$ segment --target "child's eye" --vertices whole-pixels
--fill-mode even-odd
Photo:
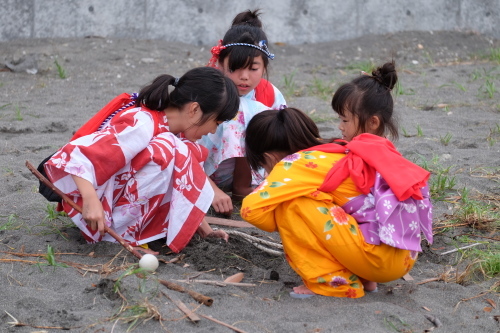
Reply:
[[[252,71],[256,71],[260,69],[258,67],[256,68],[251,68]]]

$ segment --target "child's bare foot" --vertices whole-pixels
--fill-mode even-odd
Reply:
[[[364,281],[363,282],[364,290],[368,292],[373,292],[377,290],[377,283],[372,281],[368,281],[366,280]]]
[[[294,287],[292,292],[290,292],[290,296],[293,298],[303,299],[312,297],[316,294],[304,285],[299,285],[301,286]]]
[[[315,295],[315,293],[313,292],[308,288],[304,285],[299,285],[301,286],[294,287],[293,290],[296,294],[300,294]]]

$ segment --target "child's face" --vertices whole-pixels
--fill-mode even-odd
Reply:
[[[361,133],[358,133],[359,129],[358,124],[359,126],[359,120],[357,116],[348,111],[344,111],[344,116],[339,116],[340,120],[339,126],[338,127],[339,129],[342,133],[342,139],[347,140],[345,141],[350,141],[357,135]]]
[[[199,124],[202,117],[202,111],[198,103],[187,103],[184,107],[177,111],[172,112],[167,115],[168,122],[170,131],[175,134],[182,132],[185,138],[193,142],[197,141],[203,136],[209,133],[215,133],[217,127],[221,122],[216,120],[216,115],[206,120],[203,124]]]
[[[262,56],[256,56],[252,64],[246,68],[240,68],[236,70],[232,71],[228,68],[228,58],[224,59],[222,66],[223,73],[233,81],[237,87],[240,96],[246,95],[254,89],[259,83],[264,73],[265,68]]]

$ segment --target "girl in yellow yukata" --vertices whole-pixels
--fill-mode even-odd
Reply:
[[[426,182],[430,173],[401,157],[389,140],[373,134],[382,135],[379,129],[388,120],[377,114],[378,126],[370,126],[371,117],[365,117],[362,125],[370,132],[351,137],[352,141],[340,140],[325,144],[319,137],[318,129],[312,120],[296,108],[285,109],[265,112],[254,117],[247,128],[246,139],[248,161],[252,168],[263,166],[269,174],[265,181],[251,194],[244,199],[241,212],[243,218],[257,227],[268,232],[279,231],[289,265],[302,277],[304,285],[297,287],[290,293],[292,297],[303,298],[318,294],[329,296],[358,298],[363,296],[365,291],[374,291],[377,287],[376,282],[386,282],[400,278],[411,270],[420,248],[421,232],[432,243],[431,209]],[[371,76],[365,76],[377,84],[382,84]],[[357,122],[361,117],[354,117]]]

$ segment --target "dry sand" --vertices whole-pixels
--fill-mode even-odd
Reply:
[[[411,273],[414,281],[400,280],[380,285],[380,291],[355,300],[317,296],[306,300],[290,299],[288,292],[301,281],[290,269],[283,258],[266,254],[238,237],[232,237],[228,244],[215,240],[194,239],[184,251],[184,261],[161,265],[155,277],[172,281],[200,275],[200,279],[221,280],[240,271],[246,273],[243,282],[256,283],[256,287],[217,286],[194,283],[186,286],[215,299],[212,307],[200,306],[187,295],[168,290],[151,279],[145,284],[134,275],[120,279],[121,295],[113,292],[114,283],[136,259],[125,253],[119,245],[110,243],[86,244],[77,229],[64,217],[51,222],[47,217],[47,201],[37,193],[37,181],[23,165],[27,159],[37,164],[67,141],[78,127],[118,93],[135,91],[161,73],[180,75],[192,67],[206,65],[210,48],[151,40],[112,40],[101,38],[73,39],[20,40],[0,43],[0,65],[27,59],[12,71],[0,71],[0,261],[0,332],[55,332],[65,327],[77,332],[125,332],[130,325],[114,317],[126,305],[129,312],[146,300],[155,306],[162,319],[161,323],[154,319],[138,324],[137,332],[228,332],[232,330],[204,318],[196,324],[189,321],[161,291],[183,302],[197,313],[213,317],[247,332],[450,332],[500,332],[500,301],[498,294],[490,293],[476,297],[490,288],[496,280],[463,283],[437,281],[421,284],[417,283],[439,276],[451,267],[463,269],[465,262],[459,263],[461,254],[440,255],[445,251],[469,244],[459,242],[455,236],[470,233],[498,239],[498,231],[489,233],[465,227],[439,232],[434,245],[427,246]],[[499,205],[500,117],[499,90],[490,99],[485,91],[489,82],[500,88],[500,64],[481,60],[478,55],[489,48],[500,46],[498,42],[473,33],[449,32],[408,32],[381,36],[368,36],[354,40],[297,46],[272,45],[277,58],[272,62],[269,77],[288,97],[288,104],[310,113],[318,123],[324,136],[338,136],[337,121],[329,107],[330,96],[338,85],[351,79],[359,72],[359,62],[371,60],[378,65],[394,57],[399,67],[401,84],[396,103],[402,134],[396,146],[408,159],[424,161],[435,170],[449,167],[458,189],[466,187],[474,197]],[[435,200],[435,225],[439,226],[456,212],[458,194],[455,190],[447,201]],[[68,262],[70,267],[48,266],[44,256],[49,245],[55,250],[57,262]],[[151,245],[161,251],[160,258],[168,260],[175,258],[159,241]],[[488,243],[476,247],[485,250],[496,242],[487,238],[470,237]],[[8,312],[26,327],[11,327]],[[54,60],[65,70],[67,78],[60,79]],[[37,74],[29,74],[23,69],[36,67],[28,63],[36,59]],[[240,229],[248,234],[256,230]],[[447,134],[452,138],[445,144]]]

